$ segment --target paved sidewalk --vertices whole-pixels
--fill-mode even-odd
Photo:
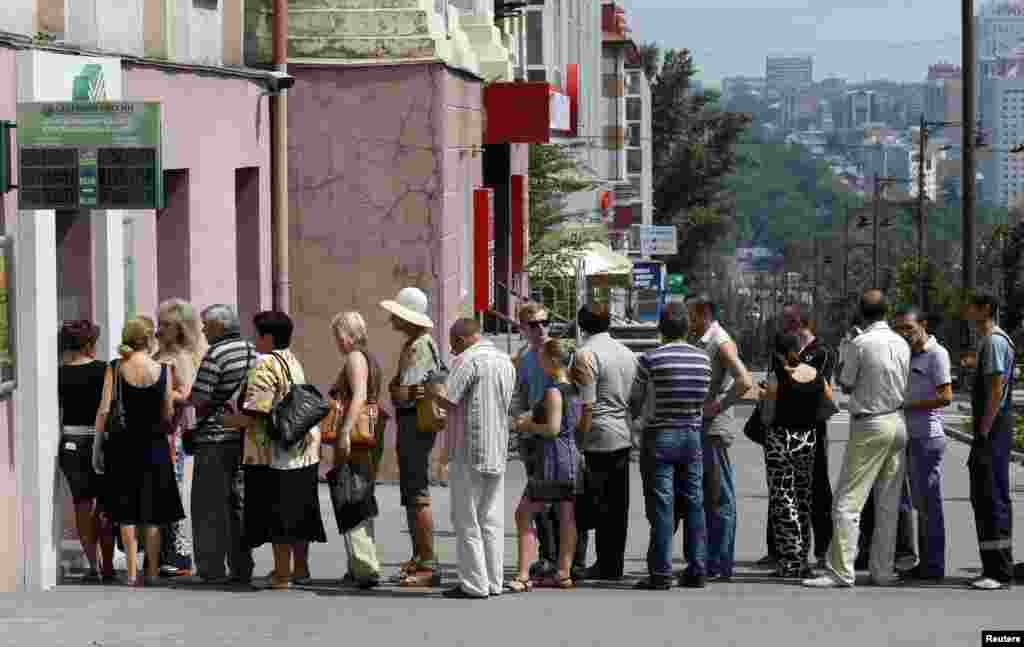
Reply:
[[[369,643],[383,645],[484,645],[491,647],[534,645],[675,645],[689,643],[720,645],[760,644],[854,646],[900,644],[943,645],[979,645],[981,628],[1024,629],[1021,590],[980,594],[964,588],[980,567],[968,493],[965,444],[950,443],[946,457],[944,482],[949,551],[946,584],[932,586],[816,591],[771,579],[753,563],[763,555],[767,498],[761,449],[739,435],[732,452],[738,497],[737,579],[729,584],[714,584],[700,591],[677,589],[659,594],[628,590],[644,574],[648,529],[643,513],[637,467],[632,467],[631,516],[625,583],[585,583],[575,591],[537,590],[530,594],[485,601],[459,602],[440,599],[440,590],[403,591],[389,585],[370,592],[342,592],[335,583],[344,573],[344,553],[325,490],[320,491],[330,542],[312,547],[313,586],[288,592],[211,590],[180,582],[165,588],[136,590],[69,583],[42,595],[0,597],[0,645],[111,647],[146,645],[241,645]],[[378,490],[382,513],[376,531],[387,576],[411,553],[396,486],[384,485]],[[450,574],[455,556],[449,516],[448,489],[434,489],[439,559]],[[520,463],[512,463],[506,487],[506,567],[512,569],[515,549],[512,516],[525,479]],[[830,470],[834,479],[838,476],[847,435],[845,411],[830,426]],[[257,573],[268,573],[272,565],[268,547],[257,552]],[[1024,505],[1018,496],[1015,509],[1016,527],[1024,528]],[[751,407],[743,406],[736,417],[741,425]]]

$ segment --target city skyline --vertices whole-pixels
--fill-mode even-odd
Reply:
[[[713,85],[730,76],[764,76],[766,56],[813,56],[815,81],[837,75],[853,82],[885,79],[902,82],[923,82],[930,65],[941,61],[960,65],[960,3],[955,0],[862,0],[857,3],[847,0],[674,0],[617,0],[625,10],[629,24],[640,42],[656,42],[664,49],[690,49],[699,72],[698,78]],[[978,1],[975,6],[976,12],[984,2]]]

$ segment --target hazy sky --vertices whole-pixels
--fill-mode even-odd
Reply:
[[[921,81],[926,77],[928,64],[942,60],[960,64],[960,0],[616,0],[626,9],[627,21],[639,42],[655,41],[664,48],[691,49],[702,79],[714,82],[731,75],[763,75],[766,55],[813,55],[815,81],[834,74],[855,81],[884,78],[896,81]],[[976,11],[984,0],[975,0]]]

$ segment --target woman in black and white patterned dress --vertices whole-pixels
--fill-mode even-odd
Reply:
[[[823,398],[832,399],[832,391],[824,376],[813,367],[800,361],[800,342],[797,336],[781,333],[775,339],[774,350],[777,361],[768,381],[762,409],[763,420],[768,428],[765,441],[766,462],[769,486],[769,521],[772,525],[778,564],[777,576],[791,578],[813,576],[807,563],[811,542],[811,515],[813,472],[818,414]]]

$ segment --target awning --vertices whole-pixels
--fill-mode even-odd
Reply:
[[[584,260],[584,269],[586,277],[624,277],[628,278],[631,274],[633,263],[629,258],[613,251],[606,245],[597,242],[593,242],[586,245],[586,251],[583,256]],[[575,266],[564,267],[561,273],[564,277],[575,278]]]

